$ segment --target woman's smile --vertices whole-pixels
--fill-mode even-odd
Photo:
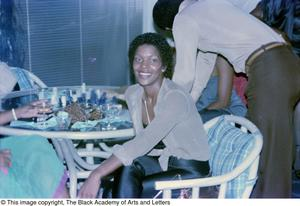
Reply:
[[[147,86],[159,83],[159,85],[162,81],[163,77],[163,73],[162,71],[164,67],[162,63],[160,55],[158,51],[154,46],[145,44],[140,46],[139,46],[135,54],[133,65],[135,76],[139,84],[143,86]]]

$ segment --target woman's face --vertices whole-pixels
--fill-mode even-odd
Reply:
[[[163,66],[162,61],[160,55],[158,51],[154,46],[146,44],[139,46],[136,51],[135,54],[133,61],[133,68],[136,79],[141,86],[149,86],[162,83],[163,75],[163,71],[161,70],[165,70],[165,66]]]

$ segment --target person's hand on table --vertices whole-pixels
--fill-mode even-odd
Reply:
[[[98,193],[99,188],[101,183],[101,178],[97,173],[95,169],[94,171],[92,171],[88,178],[81,187],[79,192],[78,194],[78,198],[87,198],[91,199],[92,198],[96,198]]]
[[[39,101],[35,101],[28,105],[18,108],[15,110],[17,118],[28,118],[37,117],[41,117],[46,113],[50,113],[51,111],[51,109],[48,104],[47,106],[47,101],[45,100],[37,100]]]

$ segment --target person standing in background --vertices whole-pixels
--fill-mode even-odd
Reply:
[[[196,101],[201,94],[210,76],[218,54],[224,56],[232,65],[235,71],[246,73],[249,80],[246,93],[248,100],[248,108],[247,117],[258,126],[264,137],[264,144],[261,155],[257,183],[251,196],[268,198],[275,197],[280,198],[291,197],[292,180],[291,173],[293,143],[293,110],[300,97],[300,63],[290,48],[286,45],[285,40],[268,26],[252,16],[240,7],[244,4],[236,5],[226,0],[158,0],[153,9],[153,18],[157,26],[165,30],[172,30],[176,48],[176,63],[173,80],[184,87]],[[279,82],[285,87],[278,86]]]
[[[300,57],[300,0],[261,0],[251,12],[252,16],[253,15],[283,35],[288,43],[290,44],[295,54]],[[294,137],[296,148],[294,166],[296,178],[300,178],[300,102],[298,102],[295,108],[294,115]]]

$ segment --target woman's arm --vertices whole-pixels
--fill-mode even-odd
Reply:
[[[12,121],[13,119],[14,121],[13,113],[12,115],[12,110],[8,111],[7,111],[0,113],[0,125],[3,125],[7,123]]]
[[[207,108],[208,109],[219,109],[227,107],[230,103],[231,99],[231,95],[233,84],[233,76],[234,74],[232,66],[222,57],[218,56],[216,61],[215,68],[217,70],[218,76],[218,82],[217,101],[214,102],[210,104]]]
[[[121,162],[116,156],[112,155],[108,158],[108,159],[102,162],[96,169],[92,171],[88,178],[84,183],[80,189],[78,196],[80,198],[96,198],[100,186],[101,180],[101,178],[106,176],[110,174],[123,165],[122,164]]]
[[[7,111],[0,113],[0,125],[3,125],[8,123],[14,120],[21,118],[29,118],[43,116],[41,115],[44,111],[44,113],[48,113],[52,110],[45,104],[47,103],[43,100],[39,100],[37,101],[31,103],[31,104],[15,109]]]
[[[111,173],[124,164],[131,164],[134,159],[147,153],[152,150],[155,145],[166,136],[179,121],[183,121],[188,114],[187,98],[182,91],[168,91],[163,97],[164,99],[160,106],[159,112],[147,127],[141,132],[139,137],[136,137],[120,146],[114,148],[113,151],[115,155],[112,155],[90,174],[88,178],[82,186],[78,195],[79,198],[95,198],[99,189],[101,178]]]

